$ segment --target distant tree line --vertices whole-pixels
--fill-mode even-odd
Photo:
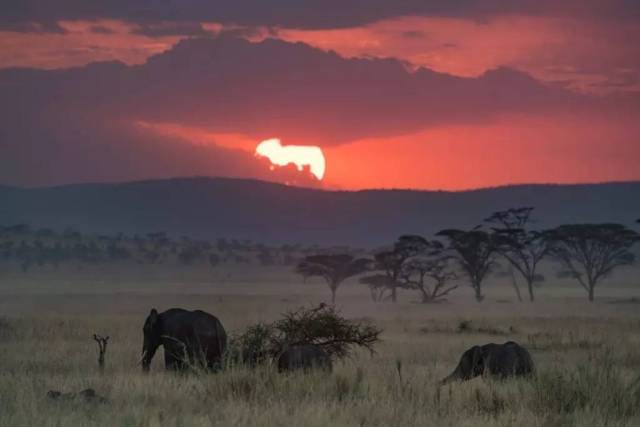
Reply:
[[[122,233],[114,235],[98,235],[82,233],[70,228],[59,232],[49,228],[34,228],[27,224],[16,224],[8,226],[0,226],[0,263],[5,269],[15,267],[26,273],[35,268],[50,266],[57,268],[62,265],[69,264],[78,266],[125,262],[150,265],[173,264],[187,267],[206,266],[213,268],[223,264],[253,264],[266,267],[271,266],[295,266],[306,254],[319,252],[320,248],[316,246],[304,247],[298,244],[294,245],[268,246],[246,240],[220,238],[215,241],[198,240],[187,237],[172,238],[162,231],[128,236]],[[345,248],[332,248],[341,251]]]
[[[640,241],[640,234],[624,225],[611,223],[561,225],[553,229],[538,230],[531,228],[533,207],[519,207],[493,213],[479,225],[470,230],[452,229],[441,230],[430,240],[420,235],[402,235],[389,249],[376,252],[372,258],[357,259],[339,254],[327,254],[320,256],[307,256],[295,268],[305,278],[316,276],[323,277],[329,286],[333,302],[338,288],[346,278],[367,273],[358,280],[368,287],[373,300],[377,302],[389,300],[396,303],[398,289],[419,291],[422,303],[440,302],[464,282],[472,288],[476,301],[481,302],[485,299],[484,284],[489,276],[500,272],[501,261],[508,269],[501,274],[509,278],[520,301],[522,297],[518,283],[518,277],[526,284],[529,301],[535,301],[535,286],[546,279],[539,271],[540,263],[545,259],[560,266],[559,277],[570,277],[586,290],[589,301],[594,301],[596,287],[618,267],[630,265],[634,262],[633,245]]]

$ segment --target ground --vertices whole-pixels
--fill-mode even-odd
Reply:
[[[171,425],[348,426],[480,426],[565,426],[640,425],[640,303],[640,287],[632,274],[601,286],[596,303],[587,303],[585,292],[572,283],[544,283],[536,303],[518,303],[507,284],[488,282],[485,302],[476,304],[469,289],[463,288],[446,303],[427,305],[417,303],[418,295],[403,293],[398,304],[370,302],[367,290],[352,281],[338,291],[338,306],[347,317],[367,318],[384,329],[376,354],[360,353],[336,365],[333,373],[279,375],[271,366],[254,370],[236,368],[214,375],[177,375],[164,372],[160,352],[146,376],[137,364],[142,346],[142,323],[152,306],[161,310],[173,307],[200,308],[218,316],[230,334],[257,320],[273,320],[286,309],[329,299],[328,289],[319,281],[304,282],[280,268],[257,270],[250,274],[245,266],[232,271],[195,276],[185,273],[146,275],[88,269],[69,276],[60,272],[4,273],[0,278],[0,426],[130,425],[141,426]],[[538,368],[535,380],[490,381],[482,378],[437,389],[436,382],[454,369],[462,352],[471,345],[514,340],[529,348]],[[47,390],[78,391],[89,386],[108,399],[108,403],[56,402],[47,398]],[[99,373],[93,332],[110,336],[104,373]]]

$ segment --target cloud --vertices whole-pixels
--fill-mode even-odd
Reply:
[[[32,116],[27,120],[18,120],[11,128],[4,125],[0,137],[0,183],[12,185],[55,185],[69,183],[137,180],[151,178],[204,175],[209,176],[249,177],[267,180],[272,178],[266,165],[256,162],[251,153],[209,145],[195,145],[188,141],[157,134],[128,122],[120,122],[107,119],[96,118],[94,114],[83,114],[75,113],[73,118],[58,117],[54,114],[40,119]]]
[[[404,17],[376,22],[368,25],[348,28],[317,30],[283,28],[278,30],[278,37],[291,42],[300,41],[328,51],[334,51],[345,57],[392,57],[406,61],[414,66],[422,66],[441,72],[462,76],[477,76],[490,69],[502,66],[523,70],[544,81],[570,80],[572,89],[592,92],[594,83],[610,81],[621,70],[630,69],[640,73],[640,58],[634,41],[640,37],[640,20],[616,22],[601,19],[589,19],[574,17],[554,17],[504,14],[494,16],[481,22],[452,17]]]
[[[195,22],[160,22],[158,23],[143,23],[133,30],[133,34],[139,34],[151,37],[178,36],[200,37],[212,35],[214,33],[205,29],[202,24]]]
[[[248,150],[224,148],[216,144],[197,144],[179,134],[163,134],[153,130],[154,123],[176,123],[187,129],[191,128],[219,134],[238,134],[257,142],[272,137],[280,137],[284,144],[335,146],[361,139],[394,137],[442,126],[479,126],[493,122],[506,114],[545,117],[568,112],[637,116],[637,98],[596,98],[545,85],[527,74],[508,68],[499,68],[473,78],[462,78],[425,69],[410,72],[401,61],[390,59],[349,59],[302,44],[269,39],[256,43],[222,34],[219,38],[188,39],[138,65],[109,62],[62,70],[7,69],[0,72],[0,183],[35,184],[201,174],[266,178],[270,176]],[[152,124],[147,128],[138,126],[140,122]]]
[[[89,29],[91,33],[108,35],[115,34],[114,30],[106,26],[100,25],[92,25]]]
[[[47,28],[62,20],[80,20],[119,19],[137,23],[166,21],[201,22],[205,21],[255,26],[282,26],[294,28],[337,28],[361,25],[384,19],[410,15],[427,16],[462,17],[480,22],[490,16],[504,14],[524,14],[540,16],[596,16],[601,19],[632,20],[640,17],[640,3],[627,0],[517,0],[408,0],[400,1],[378,0],[310,0],[302,2],[297,0],[170,0],[161,2],[154,0],[120,0],[100,1],[74,0],[4,0],[0,17],[0,27],[9,28],[21,25],[36,23]]]
[[[461,78],[424,69],[409,72],[402,62],[390,59],[347,59],[300,44],[293,44],[271,39],[256,43],[232,37],[183,40],[169,51],[152,57],[144,64],[130,67],[120,63],[102,63],[44,74],[32,73],[28,83],[15,88],[31,94],[31,87],[38,86],[42,88],[36,101],[26,98],[25,102],[65,105],[74,110],[96,110],[109,117],[130,118],[152,122],[176,122],[186,125],[213,129],[220,133],[244,133],[259,139],[278,136],[287,144],[310,143],[337,144],[369,136],[386,136],[409,132],[443,122],[456,123],[481,121],[501,112],[531,113],[566,108],[581,108],[592,100],[561,89],[547,87],[524,73],[505,68],[492,70],[476,78]],[[16,93],[4,99],[24,99],[24,93]]]

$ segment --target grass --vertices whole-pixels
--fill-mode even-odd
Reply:
[[[162,310],[174,306],[205,309],[217,315],[230,333],[255,321],[271,321],[286,309],[326,298],[323,286],[287,285],[256,282],[207,292],[184,285],[159,286],[160,292],[135,292],[135,284],[127,284],[124,292],[85,292],[84,284],[68,285],[67,294],[48,293],[45,284],[32,283],[27,294],[6,285],[0,295],[0,345],[0,426],[66,426],[70,425],[165,426],[253,425],[264,426],[392,426],[479,426],[640,426],[640,314],[633,305],[609,304],[604,300],[589,305],[583,298],[557,297],[550,291],[534,304],[498,302],[498,296],[479,305],[463,292],[448,304],[428,305],[415,304],[406,294],[398,304],[375,305],[367,300],[367,290],[355,286],[342,289],[338,299],[346,316],[370,318],[385,330],[375,357],[364,351],[334,366],[334,373],[278,374],[271,365],[252,370],[236,366],[216,375],[174,374],[163,371],[161,351],[146,376],[136,364],[142,345],[142,323],[152,305]],[[538,369],[536,379],[499,381],[478,379],[437,389],[436,383],[454,368],[462,352],[470,345],[515,340],[530,348]],[[79,391],[90,386],[109,403],[57,402],[46,398],[47,390]],[[93,333],[111,335],[104,374],[99,372]],[[507,287],[493,292],[509,292]]]

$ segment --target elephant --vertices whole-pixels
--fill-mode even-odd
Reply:
[[[501,344],[490,343],[485,345],[472,347],[464,352],[455,370],[447,377],[440,382],[441,385],[456,381],[465,381],[481,375],[490,375],[494,377],[502,379],[514,376],[528,376],[533,375],[535,368],[534,363],[528,351],[520,345],[512,341]]]
[[[165,369],[170,370],[182,370],[190,366],[199,366],[214,370],[221,367],[222,358],[227,344],[227,335],[222,324],[215,316],[200,310],[190,311],[178,308],[173,308],[160,313],[154,307],[147,318],[143,328],[144,337],[141,361],[143,370],[148,371],[155,353],[160,345],[164,347]]]
[[[314,368],[319,368],[324,370],[331,371],[332,367],[332,362],[330,357],[322,347],[314,344],[298,344],[287,347],[279,356],[277,362],[279,372],[290,371],[300,369],[308,370]]]

